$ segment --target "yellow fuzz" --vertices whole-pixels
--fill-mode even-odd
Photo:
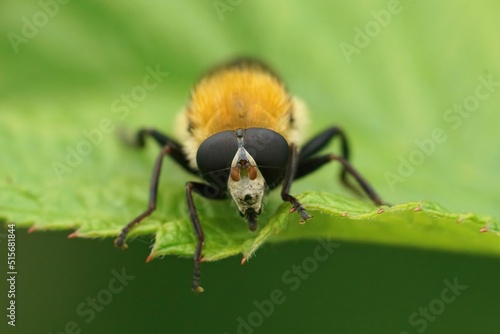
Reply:
[[[305,124],[305,106],[296,98],[289,95],[281,81],[272,74],[258,65],[252,63],[229,67],[223,67],[202,78],[192,91],[191,98],[186,108],[179,118],[178,123],[179,134],[191,163],[192,167],[196,167],[196,152],[201,143],[207,138],[212,135],[225,130],[245,129],[254,127],[271,129],[281,134],[288,143],[299,143],[299,133]]]

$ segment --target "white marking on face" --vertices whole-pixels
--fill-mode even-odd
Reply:
[[[256,214],[260,213],[266,186],[265,180],[258,168],[254,159],[243,147],[240,147],[235,155],[231,164],[231,171],[228,180],[228,190],[237,206],[241,214],[245,215],[248,209],[252,209]]]

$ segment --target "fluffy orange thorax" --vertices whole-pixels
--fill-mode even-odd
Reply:
[[[227,130],[244,129],[254,127],[266,128],[274,130],[284,136],[286,140],[290,140],[288,134],[292,124],[292,102],[283,84],[273,75],[258,67],[251,67],[243,68],[237,67],[218,70],[202,79],[193,90],[187,109],[187,120],[191,134],[199,144],[208,137],[216,133]]]

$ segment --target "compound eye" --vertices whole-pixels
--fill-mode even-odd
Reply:
[[[272,130],[263,128],[250,128],[245,130],[244,147],[254,159],[259,169],[270,188],[272,188],[282,181],[288,163],[289,155],[289,146],[286,140],[278,133]]]
[[[204,140],[198,149],[196,159],[199,170],[203,178],[212,185],[220,189],[226,189],[232,161],[238,149],[238,144],[234,132],[229,130],[215,134]]]

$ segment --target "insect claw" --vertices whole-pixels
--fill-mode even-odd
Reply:
[[[119,242],[118,240],[116,241],[115,242],[115,246],[122,250],[126,250],[128,247],[128,245],[122,241],[123,242]]]
[[[197,293],[201,293],[204,292],[204,289],[200,286],[197,287],[192,289],[193,291],[193,292]]]

